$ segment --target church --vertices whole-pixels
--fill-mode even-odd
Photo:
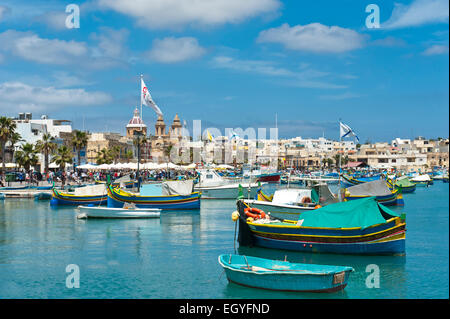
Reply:
[[[126,134],[127,138],[132,139],[134,138],[135,132],[139,132],[145,136],[147,136],[147,142],[141,149],[141,159],[145,161],[150,161],[159,163],[167,161],[167,147],[175,145],[181,141],[182,137],[182,125],[178,114],[176,114],[172,123],[169,128],[168,133],[166,130],[166,125],[164,121],[163,116],[159,116],[155,124],[155,133],[153,136],[147,129],[147,125],[143,121],[140,115],[138,108],[134,110],[133,118],[128,123],[126,127]]]

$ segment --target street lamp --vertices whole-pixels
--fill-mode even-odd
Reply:
[[[140,147],[142,142],[145,137],[141,131],[134,131],[133,134],[136,138],[137,150],[138,155],[137,168],[136,177],[138,185],[138,192],[140,189],[140,177],[139,173],[140,157]]]

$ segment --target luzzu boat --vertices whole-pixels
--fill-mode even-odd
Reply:
[[[368,177],[360,177],[356,178],[348,175],[343,174],[342,177],[342,184],[343,182],[344,186],[349,187],[354,185],[358,185],[364,183],[380,179],[381,177],[380,175]]]
[[[355,200],[374,196],[376,197],[376,201],[384,205],[389,206],[395,205],[399,206],[403,206],[404,202],[402,192],[397,189],[391,191],[388,183],[384,180],[383,179],[368,182],[350,187],[344,190],[344,200]]]
[[[241,200],[237,202],[239,217],[239,234],[238,239],[241,246],[257,246],[276,249],[324,253],[355,254],[405,254],[405,240],[406,224],[403,217],[376,201],[374,197],[357,200],[332,204],[315,210],[302,212],[298,221],[247,218],[244,211],[248,206]]]
[[[201,192],[195,192],[185,195],[170,195],[148,196],[143,196],[130,193],[118,188],[113,187],[112,185],[108,185],[108,189],[107,206],[110,207],[122,208],[127,203],[132,203],[138,208],[156,208],[168,210],[200,209],[200,202]]]
[[[272,290],[284,291],[319,292],[333,292],[341,290],[346,287],[352,267],[293,263],[286,261],[273,260],[249,256],[235,255],[227,255],[223,254],[218,257],[219,264],[224,268],[228,281],[234,283],[249,287]]]
[[[401,191],[401,193],[410,193],[414,192],[416,188],[416,184],[410,182],[409,178],[405,176],[403,176],[394,181],[390,179],[386,180],[388,185],[391,190],[395,188]]]
[[[250,206],[271,214],[269,216],[280,219],[298,220],[298,219],[302,212],[313,210],[325,205],[337,202],[338,200],[331,192],[326,184],[322,184],[311,187],[313,188],[293,189],[278,189],[271,197],[263,193],[262,190],[258,190],[257,196],[254,200],[244,199],[244,203]]]
[[[82,192],[75,192],[74,194],[61,192],[54,188],[53,189],[52,200],[51,198],[50,204],[51,206],[68,205],[76,205],[74,206],[91,204],[94,205],[102,205],[107,203],[107,197],[106,190],[103,189],[99,192],[92,192],[91,195],[87,194],[92,188],[90,185],[85,187],[90,189],[84,191],[85,194],[79,194]]]
[[[411,178],[410,181],[418,186],[428,186],[433,184],[433,179],[427,174],[421,174],[423,175],[418,175]]]

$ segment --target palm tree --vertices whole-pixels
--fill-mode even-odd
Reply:
[[[101,164],[111,164],[113,161],[113,157],[112,159],[111,153],[108,149],[104,148],[97,154],[96,161],[96,163],[100,165]]]
[[[168,160],[169,162],[170,160],[170,155],[173,148],[173,145],[166,145],[168,146],[164,147],[164,153]]]
[[[149,139],[144,135],[136,135],[133,140],[133,144],[138,148],[138,161],[140,161],[140,148],[145,144],[146,144]]]
[[[6,172],[5,171],[5,158],[6,144],[11,138],[15,132],[16,127],[16,123],[10,118],[3,116],[1,117],[0,118],[0,146],[2,154],[2,173]]]
[[[10,138],[9,143],[10,141],[12,153],[12,157],[14,158],[15,149],[15,145],[19,142],[23,142],[24,141],[19,133],[15,132],[14,132]]]
[[[56,150],[56,154],[53,158],[53,162],[55,162],[59,166],[61,170],[64,170],[67,163],[72,163],[72,153],[67,146],[63,145]]]
[[[45,173],[48,173],[49,158],[49,154],[53,153],[56,149],[57,148],[57,144],[55,142],[55,138],[48,133],[44,133],[46,134],[43,134],[42,139],[37,142],[36,145],[36,150],[39,152],[44,154]]]
[[[118,145],[114,146],[110,149],[110,153],[112,158],[114,162],[115,165],[120,158],[121,150],[120,146],[116,146]]]
[[[128,164],[129,162],[134,156],[134,155],[132,150],[129,150],[125,152],[124,156],[127,162]]]
[[[88,138],[87,133],[82,131],[76,130],[75,129],[72,133],[73,135],[72,140],[72,144],[75,148],[77,152],[77,164],[81,166],[81,150],[87,146]]]
[[[25,169],[26,173],[30,171],[31,166],[36,166],[38,159],[37,155],[38,151],[35,149],[34,145],[29,143],[24,143],[26,144],[21,145],[19,150],[15,153],[15,159],[18,164]]]

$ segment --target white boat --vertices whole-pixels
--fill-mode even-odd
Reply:
[[[226,180],[220,176],[214,170],[207,169],[203,170],[199,170],[200,177],[199,182],[194,188],[195,191],[200,191],[202,199],[236,199],[239,195],[240,188],[242,188],[244,198],[254,198],[256,195],[258,189],[263,185],[268,183],[252,183],[248,181],[244,181],[241,183],[234,181]]]
[[[411,178],[410,180],[411,182],[416,184],[417,185],[425,185],[427,186],[433,184],[433,181],[428,174],[424,174],[420,175],[417,175]]]
[[[77,218],[160,218],[160,209],[150,209],[138,208],[131,206],[127,208],[116,208],[100,206],[85,206],[79,205],[78,209],[80,213],[77,216]]]
[[[260,196],[258,196],[258,200],[250,200],[244,199],[244,202],[250,206],[261,210],[272,217],[280,219],[297,220],[302,212],[314,210],[317,205],[325,206],[325,205],[337,202],[339,201],[330,190],[326,184],[320,184],[308,189],[284,189],[276,190],[271,201],[269,200],[260,200]]]

